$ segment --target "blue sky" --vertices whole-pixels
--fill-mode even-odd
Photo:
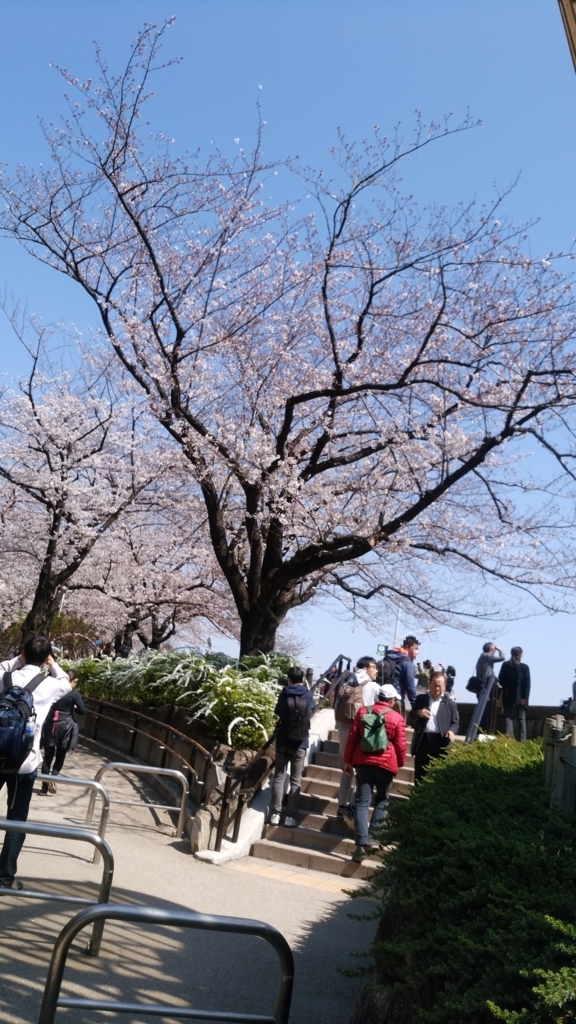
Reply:
[[[574,171],[576,164],[576,81],[555,0],[488,0],[480,4],[449,0],[174,0],[83,0],[0,0],[0,36],[3,41],[0,69],[0,161],[36,165],[46,159],[36,118],[56,119],[62,107],[63,82],[50,63],[62,65],[84,78],[93,73],[93,40],[98,39],[112,66],[121,67],[129,42],[143,21],[160,22],[174,13],[178,19],[166,38],[165,55],[185,58],[161,77],[149,112],[157,129],[175,137],[178,149],[209,148],[212,141],[231,151],[238,136],[247,148],[253,137],[256,97],[260,97],[266,126],[265,151],[271,156],[299,155],[306,164],[325,165],[338,126],[351,138],[364,138],[376,122],[387,132],[400,121],[409,133],[417,108],[428,121],[453,111],[456,120],[469,112],[482,120],[482,127],[438,145],[406,167],[405,182],[420,202],[451,203],[474,196],[489,199],[495,184],[502,188],[521,177],[506,206],[517,222],[539,219],[530,234],[534,253],[568,248],[576,234]],[[534,673],[533,701],[553,704],[568,693],[576,664],[573,621],[568,615],[526,618],[497,635],[505,647],[521,643]],[[38,264],[4,240],[0,244],[0,287],[47,321],[66,320],[85,330],[94,319],[89,303],[74,285]],[[363,626],[355,629],[325,611],[308,609],[299,615],[294,628],[309,641],[309,661],[323,665],[342,649],[355,657],[375,650],[376,642],[390,640],[395,624],[373,637]],[[457,666],[460,696],[482,640],[444,628],[428,638],[427,656]],[[10,376],[24,368],[23,355],[4,327],[0,327],[0,373]],[[404,622],[399,627],[417,630],[418,623]]]

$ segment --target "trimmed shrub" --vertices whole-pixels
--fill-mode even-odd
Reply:
[[[494,741],[457,748],[435,764],[407,802],[394,803],[382,834],[383,843],[396,845],[386,855],[385,869],[371,882],[372,893],[381,903],[381,921],[372,954],[377,978],[391,997],[383,1020],[406,1024],[494,1024],[495,1019],[511,1024],[565,1024],[576,1021],[576,819],[550,812],[539,740],[523,744],[501,737]]]
[[[275,723],[274,708],[281,688],[277,680],[293,662],[289,656],[279,654],[263,655],[236,662],[222,654],[211,653],[204,655],[194,651],[189,653],[177,652],[148,652],[133,660],[101,661],[86,659],[73,664],[79,675],[79,688],[84,696],[125,703],[137,703],[149,706],[179,705],[190,711],[191,719],[204,721],[214,737],[238,749],[257,749],[272,733]]]

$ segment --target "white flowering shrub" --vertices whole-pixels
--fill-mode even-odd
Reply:
[[[281,688],[278,679],[294,661],[289,656],[278,654],[254,656],[237,663],[223,655],[188,652],[148,652],[133,660],[101,661],[85,659],[73,664],[79,675],[79,688],[84,696],[126,703],[142,703],[149,706],[179,705],[189,710],[192,719],[202,721],[216,738],[238,749],[256,749],[271,735],[276,721],[274,710]]]

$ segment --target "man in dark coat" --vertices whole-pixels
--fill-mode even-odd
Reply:
[[[517,646],[511,649],[511,656],[509,660],[504,662],[500,670],[499,681],[503,691],[503,702],[507,736],[514,738],[514,718],[518,717],[520,736],[520,742],[526,742],[526,708],[528,704],[531,683],[529,666],[522,662],[523,650]]]
[[[443,672],[433,671],[430,678],[428,692],[417,696],[410,714],[410,721],[414,728],[411,746],[411,752],[415,760],[415,783],[420,782],[431,759],[438,757],[446,751],[455,737],[459,724],[459,716],[456,703],[450,694],[446,693],[446,677]]]

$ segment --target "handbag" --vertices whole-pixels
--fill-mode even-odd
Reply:
[[[484,684],[480,678],[476,676],[471,676],[466,685],[466,690],[477,695],[480,693],[483,688]]]

